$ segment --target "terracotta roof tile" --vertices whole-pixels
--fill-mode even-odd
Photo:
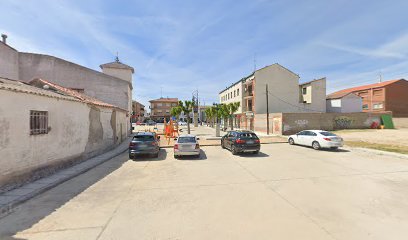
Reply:
[[[79,101],[90,104],[104,107],[120,109],[124,111],[128,111],[124,109],[122,109],[114,105],[109,104],[92,97],[89,96],[78,92],[74,90],[66,88],[51,82],[47,81],[43,79],[33,79],[33,80],[29,82],[29,84],[37,87],[42,88],[46,85],[48,85],[50,89],[55,91],[61,94],[72,97],[79,100]]]
[[[178,102],[178,98],[160,98],[158,99],[151,100],[148,102]]]
[[[351,88],[345,89],[332,93],[327,96],[328,99],[339,98],[345,96],[349,93],[373,88],[377,88],[386,86],[394,83],[400,81],[407,81],[404,79],[400,79],[396,80],[391,80],[383,82],[372,84],[365,85]]]

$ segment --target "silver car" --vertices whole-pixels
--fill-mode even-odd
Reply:
[[[198,138],[194,135],[190,135],[186,134],[188,135],[181,135],[177,138],[175,138],[176,141],[174,147],[174,158],[176,158],[180,156],[194,156],[199,157],[200,155],[200,147],[198,142],[199,138]]]

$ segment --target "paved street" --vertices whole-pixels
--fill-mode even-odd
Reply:
[[[162,149],[159,159],[130,161],[125,153],[20,205],[13,213],[0,220],[0,236],[15,236],[11,239],[179,239],[349,239],[406,239],[408,232],[408,159],[374,154],[369,152],[344,150],[337,152],[313,150],[309,148],[276,143],[262,146],[262,153],[257,156],[250,154],[235,156],[219,147],[203,147],[202,158],[174,160],[171,149]]]

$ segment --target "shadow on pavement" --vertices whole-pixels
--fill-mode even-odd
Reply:
[[[236,156],[248,158],[256,158],[269,157],[269,155],[262,152],[260,152],[257,154],[255,154],[251,152],[243,152],[245,153],[240,153]]]
[[[15,240],[19,240],[24,238],[11,237],[16,234],[32,227],[43,219],[50,215],[58,209],[90,187],[121,167],[124,163],[128,161],[128,153],[125,152],[78,176],[66,181],[47,191],[17,206],[7,215],[0,218],[0,239]]]
[[[207,156],[205,152],[201,148],[200,150],[200,155],[199,157],[193,156],[180,156],[175,160],[190,160],[192,161],[207,160]]]
[[[301,147],[308,148],[315,151],[333,152],[350,152],[350,150],[340,148],[336,149],[324,148],[322,148],[318,150],[316,150],[309,146],[297,145],[295,146],[297,147]]]
[[[129,160],[138,161],[161,161],[166,159],[167,155],[167,151],[165,149],[161,148],[159,152],[159,156],[157,158],[152,156],[153,155],[142,154],[144,155],[139,155]]]

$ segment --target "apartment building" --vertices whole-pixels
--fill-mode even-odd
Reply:
[[[171,108],[177,106],[178,104],[178,98],[161,98],[157,99],[148,101],[150,102],[150,108],[151,112],[150,114],[150,118],[156,121],[160,121],[164,119],[165,118],[168,120],[171,116],[170,112]]]
[[[338,91],[327,96],[332,99],[333,97],[350,93],[353,93],[362,98],[362,112],[373,112],[392,111],[394,117],[408,117],[408,81],[404,79],[400,79],[398,80],[391,80],[383,82],[350,88]]]
[[[137,101],[133,100],[132,103],[132,122],[143,121],[145,117],[145,106]]]
[[[299,75],[276,63],[257,70],[250,75],[239,80],[219,93],[219,97],[220,103],[240,102],[240,108],[236,113],[236,117],[237,127],[254,130],[256,124],[255,120],[257,115],[266,114],[267,110],[266,97],[266,88],[268,88],[268,101],[269,113],[317,112],[326,112],[326,78],[319,79],[304,83],[299,84]]]

